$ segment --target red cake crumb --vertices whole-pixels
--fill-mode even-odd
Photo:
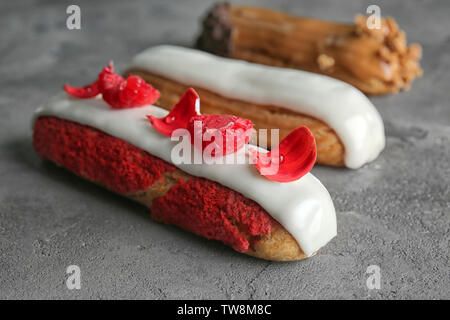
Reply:
[[[245,234],[255,237],[271,233],[271,217],[257,203],[226,187],[203,178],[194,177],[171,188],[166,195],[154,200],[151,208],[152,216],[155,220],[169,224],[173,224],[210,239],[220,240],[240,252],[246,252],[249,248],[249,242]]]
[[[174,166],[120,139],[113,137],[94,128],[58,118],[45,116],[37,119],[34,128],[33,143],[40,157],[51,160],[81,176],[105,186],[119,193],[124,194],[145,190],[159,179],[162,175],[177,170]],[[169,224],[173,224],[210,239],[219,240],[241,252],[247,251],[250,246],[248,239],[252,236],[256,241],[261,235],[270,234],[272,218],[262,207],[252,200],[224,186],[203,178],[192,177],[186,180],[177,179],[178,184],[174,186],[163,196],[155,199],[150,209],[155,220]]]
[[[162,160],[151,155],[122,140],[115,138],[95,129],[68,121],[52,117],[41,117],[36,121],[34,129],[34,146],[40,156],[48,159],[66,168],[83,177],[103,185],[121,194],[131,193],[146,189],[156,181],[166,172],[173,172],[176,168]]]

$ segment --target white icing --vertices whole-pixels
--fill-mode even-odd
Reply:
[[[296,181],[288,183],[280,183],[271,181],[261,176],[253,165],[247,164],[236,165],[214,164],[182,164],[174,165],[180,169],[192,175],[206,178],[215,181],[236,191],[253,200],[263,207],[269,214],[289,231],[297,241],[304,252],[309,256],[319,249],[337,235],[335,210],[330,195],[324,186],[312,174],[308,174]],[[171,150],[177,143],[155,131],[146,118],[146,114],[158,117],[164,117],[168,112],[155,106],[147,106],[139,108],[114,110],[98,97],[94,99],[68,99],[66,95],[56,97],[46,107],[40,108],[36,111],[33,122],[39,116],[53,116],[91,126],[140,148],[159,158],[171,163]]]
[[[231,59],[219,57],[203,52],[191,49],[173,46],[158,46],[146,50],[134,57],[129,67],[148,71],[188,85],[204,88],[226,97],[254,103],[279,106],[320,119],[333,128],[341,140],[345,148],[345,166],[355,169],[376,158],[384,147],[385,143],[384,127],[381,117],[373,105],[362,92],[344,82],[325,76],[297,70],[272,67]]]

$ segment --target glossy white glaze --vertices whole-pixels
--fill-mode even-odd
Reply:
[[[260,204],[269,214],[289,231],[298,242],[303,251],[309,256],[326,244],[337,234],[335,210],[330,195],[324,186],[312,174],[308,174],[296,181],[288,183],[280,183],[271,181],[260,175],[254,166],[247,163],[238,165],[214,164],[173,164],[178,168],[192,175],[206,178],[217,182],[238,192]],[[139,108],[116,110],[112,109],[99,97],[92,99],[76,99],[68,98],[65,94],[56,97],[45,107],[40,108],[35,112],[34,120],[40,116],[53,116],[94,127],[112,136],[119,138],[172,164],[171,154],[173,147],[178,143],[156,132],[147,120],[145,115],[152,115],[163,118],[168,112],[155,106],[147,106]],[[197,148],[193,148],[191,152],[196,152]]]
[[[219,57],[197,50],[173,46],[157,46],[146,50],[135,57],[128,68],[148,71],[190,86],[196,86],[209,90],[226,97],[259,104],[280,106],[300,113],[312,116],[323,121],[335,130],[345,147],[345,166],[355,169],[376,158],[384,147],[385,143],[384,127],[382,119],[373,105],[362,92],[344,82],[325,76],[297,70],[272,67],[231,59]]]

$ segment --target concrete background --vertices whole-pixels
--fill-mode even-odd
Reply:
[[[357,171],[317,167],[312,170],[331,192],[337,211],[339,235],[314,258],[294,263],[276,263],[259,260],[239,254],[219,243],[205,240],[182,230],[153,222],[145,208],[110,193],[38,158],[31,146],[30,119],[35,108],[60,91],[63,83],[84,84],[94,78],[102,66],[112,58],[121,70],[133,55],[149,46],[163,43],[191,45],[199,29],[198,19],[213,2],[197,0],[170,1],[1,1],[0,9],[0,298],[147,298],[151,299],[190,298],[248,299],[389,298],[450,298],[449,259],[450,224],[450,72],[450,2],[445,0],[385,1],[268,1],[246,1],[246,3],[277,8],[289,12],[341,21],[351,21],[356,13],[364,12],[369,4],[379,4],[383,15],[393,15],[412,41],[422,43],[424,51],[423,66],[424,76],[413,84],[411,91],[372,99],[386,121],[387,147],[377,160]],[[82,11],[82,31],[68,31],[65,26],[67,4],[78,3]],[[67,265],[79,265],[82,273],[82,290],[67,290],[65,283]],[[379,265],[381,269],[381,290],[368,290],[366,268],[370,265]]]

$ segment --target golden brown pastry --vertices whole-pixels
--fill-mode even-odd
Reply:
[[[423,73],[419,64],[421,56],[421,46],[417,44],[407,45],[405,32],[400,30],[393,18],[381,18],[380,29],[371,29],[367,27],[367,17],[356,15],[354,23],[346,24],[293,16],[272,10],[245,6],[234,6],[223,2],[213,7],[203,22],[203,29],[197,41],[197,48],[219,55],[274,66],[292,68],[323,74],[348,82],[365,93],[377,95],[397,92],[409,88],[412,81]]]

